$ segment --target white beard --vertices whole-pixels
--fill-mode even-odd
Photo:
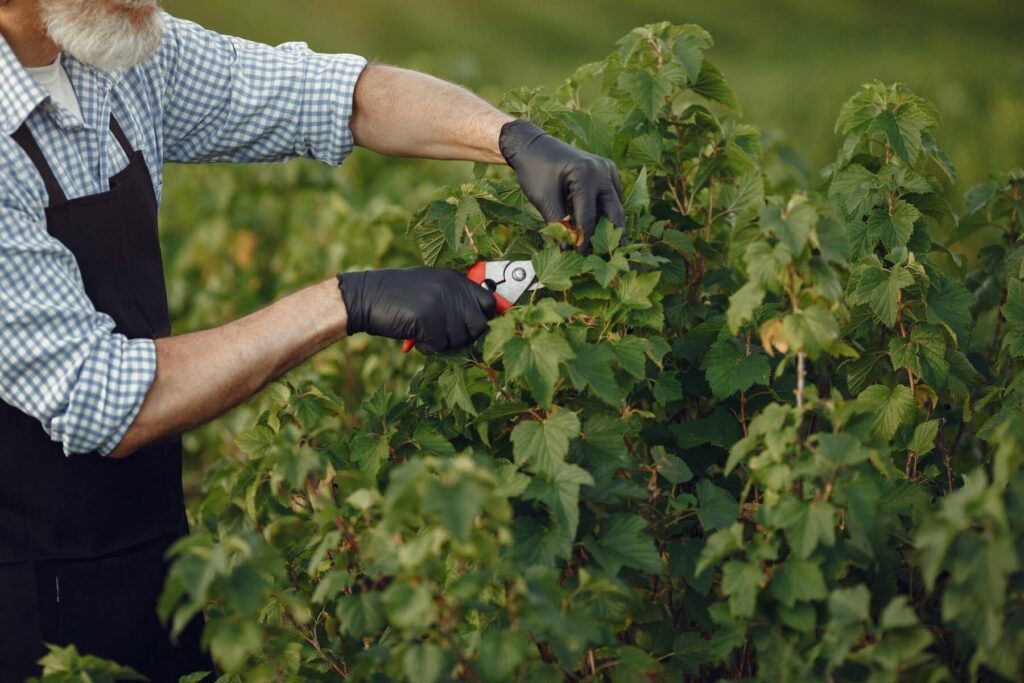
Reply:
[[[50,38],[67,54],[102,71],[125,70],[149,58],[159,46],[164,33],[164,22],[162,12],[151,9],[159,0],[38,0],[42,22]]]

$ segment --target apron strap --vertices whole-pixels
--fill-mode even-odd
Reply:
[[[133,148],[126,135],[112,114],[110,115],[110,129],[113,134],[121,146],[124,152],[129,159],[130,160],[135,151]]]
[[[23,123],[11,137],[21,146],[36,167],[42,178],[49,196],[50,206],[66,202],[67,198],[37,143],[27,127],[27,123]]]
[[[25,121],[11,137],[21,146],[36,167],[42,178],[49,196],[50,206],[67,202],[67,198],[62,189],[53,171],[27,126]],[[110,130],[122,148],[126,156],[130,160],[135,151],[124,132],[111,113],[110,120]]]

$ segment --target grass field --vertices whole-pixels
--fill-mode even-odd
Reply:
[[[1013,0],[774,0],[719,0],[700,2],[680,0],[489,0],[485,3],[466,0],[373,1],[295,0],[285,3],[262,0],[167,0],[168,10],[221,31],[269,42],[304,40],[320,51],[355,52],[374,59],[419,68],[467,84],[493,100],[505,89],[521,85],[555,85],[576,65],[606,55],[617,38],[636,25],[657,20],[699,23],[712,32],[717,42],[711,54],[737,92],[747,119],[760,127],[781,129],[815,169],[828,162],[838,142],[831,129],[840,103],[862,83],[875,78],[902,81],[937,104],[945,118],[940,137],[961,173],[960,191],[983,178],[987,171],[1022,164],[1024,153],[1024,3]]]

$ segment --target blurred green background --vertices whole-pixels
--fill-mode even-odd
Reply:
[[[717,40],[708,56],[723,69],[743,106],[745,119],[763,129],[780,129],[816,171],[827,162],[839,142],[831,130],[840,104],[862,83],[872,79],[905,82],[917,93],[933,101],[945,116],[939,139],[960,171],[960,190],[982,179],[989,170],[1019,165],[1024,157],[1024,3],[1019,0],[580,0],[289,0],[166,0],[167,10],[220,31],[272,43],[303,39],[319,51],[352,52],[389,63],[417,68],[466,84],[494,101],[503,90],[522,85],[556,85],[574,66],[605,56],[619,37],[636,25],[658,20],[701,23]]]
[[[271,43],[302,40],[321,52],[354,52],[375,60],[419,69],[465,84],[496,103],[504,91],[521,86],[556,86],[578,65],[605,57],[619,38],[635,26],[659,20],[701,23],[717,40],[707,57],[722,69],[739,98],[746,121],[779,135],[806,159],[810,184],[842,143],[832,130],[841,103],[868,80],[901,81],[936,104],[945,117],[938,139],[961,173],[948,198],[959,207],[965,190],[992,172],[1024,164],[1024,3],[1020,0],[817,0],[720,0],[704,2],[657,0],[342,0],[165,0],[168,11],[219,31]],[[439,194],[439,187],[470,177],[470,164],[389,159],[358,149],[340,170],[311,162],[242,167],[204,166],[168,167],[165,179],[161,235],[175,333],[222,325],[299,288],[341,271],[421,263],[421,255],[405,233],[411,214]],[[293,372],[292,379],[310,378],[338,393],[352,410],[368,392],[382,385],[402,397],[422,356],[402,353],[397,342],[358,335],[322,353]],[[225,456],[241,457],[233,436],[253,426],[266,396],[258,396],[222,418],[185,436],[187,494],[195,501],[202,472]]]

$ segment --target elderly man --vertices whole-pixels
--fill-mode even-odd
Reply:
[[[199,652],[196,622],[173,647],[155,615],[167,546],[187,532],[181,490],[181,433],[221,414],[344,335],[364,332],[398,339],[415,338],[423,351],[440,351],[465,346],[483,334],[495,308],[493,296],[452,271],[424,268],[346,273],[300,290],[245,318],[208,331],[171,337],[156,221],[164,162],[268,162],[303,156],[339,165],[355,145],[394,155],[510,164],[526,194],[548,221],[570,215],[588,239],[600,214],[621,225],[623,217],[617,173],[611,162],[577,150],[524,121],[514,120],[463,89],[419,73],[372,64],[354,55],[320,55],[295,42],[275,48],[217,34],[162,13],[156,0],[0,0],[0,518],[0,680],[19,680],[31,674],[45,642],[77,644],[81,650],[129,663],[158,682],[210,665]]]

